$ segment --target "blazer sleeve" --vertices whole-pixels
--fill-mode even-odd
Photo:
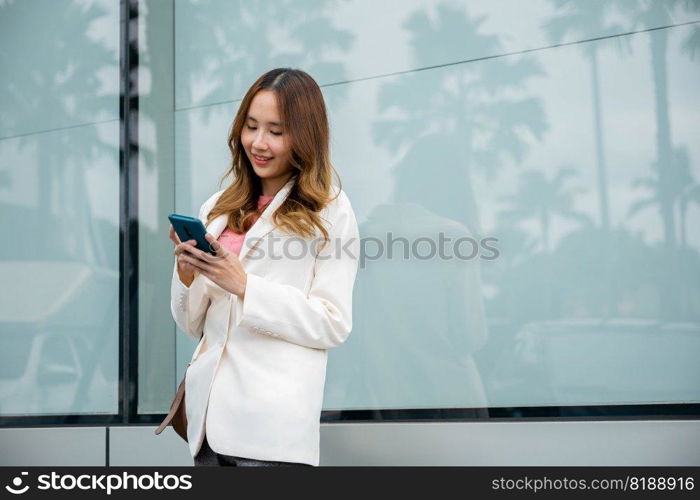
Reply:
[[[337,346],[344,342],[352,330],[352,297],[360,250],[359,232],[355,216],[347,196],[341,191],[339,207],[329,229],[329,240],[315,258],[313,277],[308,294],[293,286],[274,282],[257,275],[248,273],[244,298],[236,301],[236,325],[247,328],[254,332],[270,335],[293,343],[312,348],[325,349]]]
[[[203,281],[203,275],[198,274],[193,281],[190,287],[186,287],[180,280],[177,271],[177,261],[174,268],[171,286],[171,312],[177,326],[189,336],[196,340],[201,339],[205,317],[210,304],[210,298],[205,292],[205,287]]]
[[[211,301],[207,293],[203,275],[198,273],[188,288],[180,279],[177,270],[177,259],[175,259],[171,287],[171,312],[177,326],[189,336],[196,340],[201,339],[205,317]],[[210,197],[199,209],[199,219],[204,220],[214,197]]]

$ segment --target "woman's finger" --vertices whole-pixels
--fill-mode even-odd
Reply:
[[[201,261],[212,262],[220,260],[220,257],[214,257],[210,254],[199,249],[194,247],[191,247],[184,250],[190,254]]]
[[[175,245],[179,245],[181,242],[179,238],[172,225],[171,223],[169,230],[169,237],[174,244],[175,242]]]
[[[228,252],[218,241],[214,241],[210,243],[210,244],[215,253],[215,256],[217,260],[222,258],[226,258],[228,256]]]
[[[182,266],[187,272],[192,272],[197,268],[187,259],[186,254],[182,254],[176,259],[178,260],[178,264]]]
[[[183,243],[179,236],[172,225],[171,223],[170,228],[170,233],[174,239],[177,245]]]
[[[231,253],[228,249],[223,246],[211,233],[206,233],[205,238],[209,243],[215,254],[210,254],[209,261],[220,261],[228,258]]]
[[[196,244],[196,240],[189,240],[187,241],[179,244],[175,247],[174,254],[178,255],[182,253],[183,252],[188,252],[192,250]]]
[[[178,255],[185,253],[187,253],[192,247],[192,246],[185,243],[181,243],[181,244],[177,246],[175,250],[175,254]]]
[[[179,258],[198,269],[202,272],[207,273],[211,271],[211,265],[186,253],[181,255]]]

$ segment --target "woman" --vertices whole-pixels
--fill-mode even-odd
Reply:
[[[331,183],[333,169],[329,156],[329,128],[323,96],[316,82],[304,71],[281,67],[263,74],[244,95],[228,138],[233,163],[224,177],[235,176],[229,187],[214,194],[200,207],[199,218],[207,225],[207,238],[216,252],[213,256],[197,249],[194,240],[181,243],[171,227],[170,236],[175,244],[176,263],[173,271],[171,309],[177,325],[191,337],[201,339],[186,373],[185,406],[188,420],[187,437],[195,465],[318,465],[320,419],[326,370],[327,350],[344,342],[352,328],[352,294],[359,259],[359,234],[355,216],[346,192]]]

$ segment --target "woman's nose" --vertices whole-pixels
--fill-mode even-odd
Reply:
[[[267,149],[266,146],[265,142],[264,142],[262,133],[258,133],[255,137],[253,142],[252,145],[254,149],[259,150],[265,151]]]

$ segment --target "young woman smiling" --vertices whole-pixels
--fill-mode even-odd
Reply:
[[[171,311],[178,326],[191,337],[200,340],[186,374],[185,395],[188,441],[195,465],[318,465],[320,419],[328,349],[343,343],[352,330],[352,295],[358,264],[360,243],[356,218],[347,194],[332,182],[333,169],[329,155],[329,127],[323,94],[313,78],[301,70],[280,67],[263,74],[245,94],[234,120],[228,142],[233,160],[222,181],[232,174],[232,183],[206,200],[198,212],[216,255],[197,250],[194,241],[181,242],[171,227],[170,236],[175,245],[176,260],[171,287]]]

